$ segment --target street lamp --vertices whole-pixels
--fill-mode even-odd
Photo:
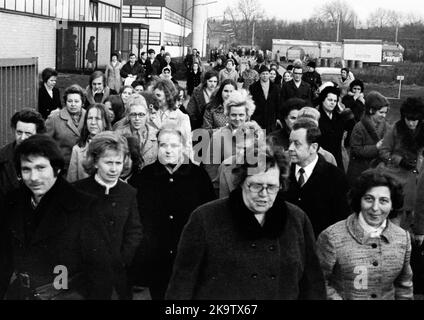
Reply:
[[[185,51],[185,40],[186,22],[186,16],[188,11],[193,8],[197,6],[205,6],[211,4],[219,2],[217,1],[209,1],[211,2],[193,4],[193,5],[186,9],[184,13],[184,22],[183,31],[182,50],[182,56],[184,59]],[[193,31],[193,24],[192,26],[192,33]],[[193,14],[192,16],[192,21],[193,19]],[[196,0],[192,0],[194,1]]]

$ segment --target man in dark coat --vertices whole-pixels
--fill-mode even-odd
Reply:
[[[306,212],[312,224],[316,236],[318,236],[324,229],[338,221],[345,219],[351,212],[347,201],[348,183],[344,174],[340,169],[329,163],[322,156],[318,155],[320,130],[314,122],[308,119],[299,119],[294,123],[290,138],[289,152],[292,164],[290,172],[290,178],[289,187],[287,191],[287,201],[297,205]]]
[[[129,61],[123,66],[120,72],[121,77],[125,80],[128,76],[130,76],[134,77],[134,80],[139,81],[145,80],[144,79],[145,75],[144,73],[144,69],[141,64],[137,61],[137,56],[133,53],[131,53],[129,57]]]
[[[301,65],[296,65],[293,69],[293,80],[283,83],[280,95],[281,103],[283,103],[287,100],[294,97],[302,99],[307,101],[308,105],[312,105],[312,90],[310,85],[306,82],[302,80],[303,71]]]
[[[171,56],[169,52],[165,53],[164,57],[161,63],[160,69],[162,72],[163,68],[167,67],[171,69],[171,73],[174,77],[176,75],[177,71],[175,64],[171,61]]]
[[[304,81],[308,83],[311,87],[313,95],[313,98],[316,98],[318,95],[318,91],[317,93],[318,88],[322,85],[322,82],[320,74],[316,71],[316,64],[314,61],[310,61],[307,65],[308,69],[308,71],[303,74],[302,79]]]
[[[148,52],[148,58],[146,61],[146,81],[150,80],[152,76],[157,75],[159,75],[161,72],[162,71],[160,67],[161,66],[160,61],[156,59],[155,54],[155,50],[153,49],[149,49]]]
[[[0,206],[8,193],[14,189],[19,188],[19,183],[13,159],[15,148],[24,140],[37,133],[45,133],[45,124],[41,114],[36,111],[29,109],[24,109],[17,112],[11,117],[11,127],[15,136],[15,140],[3,147],[0,151]],[[2,220],[0,215],[0,225]]]
[[[276,124],[277,116],[279,105],[279,93],[278,86],[270,82],[269,77],[269,70],[264,64],[259,70],[260,80],[256,82],[249,87],[250,94],[251,94],[256,106],[255,111],[252,116],[251,119],[255,121],[264,129],[269,133],[276,129]]]
[[[34,135],[20,144],[15,151],[16,170],[20,173],[23,183],[20,188],[10,193],[4,208],[8,214],[5,224],[0,233],[0,295],[7,299],[40,300],[63,299],[109,299],[112,293],[110,259],[109,249],[105,245],[105,235],[98,222],[99,218],[93,205],[95,201],[91,197],[78,191],[59,175],[64,166],[64,159],[54,140],[46,135]]]
[[[138,190],[138,204],[145,235],[135,259],[132,272],[136,282],[148,285],[153,299],[164,299],[165,293],[175,257],[178,242],[183,228],[189,218],[191,212],[199,206],[215,198],[214,190],[208,175],[204,169],[189,162],[183,161],[181,153],[182,147],[181,136],[173,131],[162,129],[158,137],[159,148],[158,153],[158,161],[144,168],[139,175],[132,177],[128,182]],[[172,151],[172,144],[178,146]]]

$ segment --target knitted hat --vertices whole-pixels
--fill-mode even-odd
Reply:
[[[370,112],[370,110],[377,110],[385,106],[389,106],[389,102],[387,98],[385,97],[380,93],[376,91],[371,91],[366,95],[365,100],[365,107],[368,112]]]
[[[260,65],[262,66],[260,67],[258,73],[261,74],[263,72],[268,72],[270,71],[268,67],[264,65]]]

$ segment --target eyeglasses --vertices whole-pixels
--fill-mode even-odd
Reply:
[[[258,193],[264,190],[264,189],[266,190],[268,194],[276,194],[281,189],[280,186],[274,185],[265,185],[257,183],[253,183],[251,184],[247,184],[248,189],[252,192],[257,193]]]
[[[140,117],[138,118],[143,118],[147,115],[144,113],[131,113],[128,115],[132,118],[135,118]]]

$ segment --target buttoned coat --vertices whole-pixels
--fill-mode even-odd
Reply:
[[[383,231],[380,238],[371,238],[367,236],[358,221],[358,214],[354,213],[345,220],[339,222],[329,227],[319,235],[317,243],[317,251],[325,278],[328,298],[332,300],[372,300],[376,299],[383,300],[395,300],[413,299],[412,271],[410,266],[411,246],[410,234],[387,219],[387,226]]]
[[[38,103],[38,110],[44,119],[47,119],[52,110],[59,109],[62,107],[60,93],[58,88],[54,87],[52,91],[53,91],[53,97],[50,96],[44,84],[45,83],[41,83],[39,88]]]
[[[412,211],[416,200],[416,185],[419,172],[423,169],[423,147],[411,146],[413,138],[406,136],[404,120],[401,119],[389,130],[385,134],[381,148],[379,150],[379,156],[384,162],[384,169],[394,175],[403,185],[405,197],[403,210]],[[400,166],[400,162],[403,158],[409,160],[416,160],[416,168],[408,170]],[[379,165],[383,166],[383,162]]]
[[[65,159],[65,168],[67,169],[69,165],[72,149],[77,142],[80,136],[84,121],[85,115],[86,110],[81,109],[81,114],[78,126],[75,125],[70,115],[65,106],[63,109],[50,115],[46,121],[46,131],[47,135],[51,136],[57,143]]]
[[[249,90],[255,103],[256,107],[251,119],[256,121],[260,126],[261,128],[265,129],[267,133],[270,133],[276,129],[276,124],[277,116],[279,113],[279,93],[278,86],[271,82],[269,82],[269,89],[267,98],[266,99],[261,85],[261,81],[258,81],[250,86]]]
[[[291,98],[299,98],[305,100],[310,106],[312,103],[312,91],[311,87],[307,82],[303,81],[301,81],[299,88],[296,86],[294,80],[292,80],[288,82],[283,82],[283,83],[280,94],[281,103],[284,104],[285,101]]]
[[[373,122],[369,116],[365,116],[357,123],[353,129],[350,141],[350,158],[347,172],[347,176],[350,183],[352,185],[356,178],[364,171],[370,168],[373,161],[377,162],[379,158],[379,153],[376,144],[383,138],[386,131],[390,127],[388,123],[384,122],[381,125],[381,129],[378,134],[374,126]]]
[[[206,103],[204,95],[204,89],[202,85],[195,87],[194,89],[187,106],[187,110],[190,120],[192,130],[196,129],[201,128],[203,122],[203,118],[205,111]]]
[[[9,194],[6,205],[7,219],[7,224],[0,234],[0,265],[3,269],[1,273],[4,277],[6,273],[4,268],[10,271],[6,279],[10,279],[11,271],[29,274],[31,289],[53,283],[58,274],[54,272],[56,266],[65,266],[68,273],[68,284],[71,292],[77,292],[85,298],[92,299],[110,299],[112,292],[112,285],[110,251],[106,245],[106,235],[98,222],[99,217],[92,197],[77,190],[59,176],[51,189],[44,195],[35,212],[31,205],[31,191],[23,186]],[[40,222],[30,237],[26,231],[26,221],[35,214],[40,218]],[[14,281],[7,289],[6,295],[8,299],[22,299]],[[73,282],[69,280],[78,274],[83,276],[83,281]],[[67,299],[67,293],[63,292],[59,299]],[[8,283],[3,278],[0,283]],[[0,294],[4,292],[4,288],[0,288]]]
[[[351,212],[347,199],[348,183],[344,173],[340,169],[329,163],[319,154],[318,161],[311,175],[301,188],[297,181],[295,171],[295,165],[292,163],[289,179],[289,185],[286,196],[288,201],[299,206],[308,216],[317,237],[321,231],[338,221],[345,219]]]
[[[332,118],[330,119],[326,112],[323,109],[320,105],[319,110],[321,115],[319,121],[319,126],[321,133],[319,140],[319,144],[325,149],[334,155],[337,162],[337,166],[344,171],[343,159],[342,154],[342,142],[343,136],[345,129],[345,123],[340,114],[335,110],[332,114]]]
[[[122,81],[120,73],[120,69],[122,68],[122,65],[120,61],[116,62],[115,66],[114,66],[111,61],[106,67],[105,74],[107,81],[107,86],[112,89],[118,93],[119,93],[122,85]]]
[[[138,251],[135,266],[136,277],[142,282],[152,285],[162,284],[165,291],[170,276],[180,234],[192,211],[201,205],[215,198],[213,188],[210,180],[204,169],[191,163],[181,165],[172,175],[158,160],[156,162],[142,169],[140,173],[130,178],[129,183],[137,189],[137,199],[144,231],[145,237]]]
[[[282,300],[305,299],[325,299],[325,287],[323,277],[315,251],[315,239],[309,220],[302,210],[278,197],[266,215],[263,228],[257,221],[253,213],[244,206],[241,189],[235,189],[229,197],[205,204],[194,211],[184,229],[178,247],[178,251],[171,279],[167,290],[166,299],[177,300]]]
[[[105,194],[105,188],[95,181],[94,176],[75,182],[74,185],[77,189],[96,197],[96,209],[100,213],[102,222],[108,236],[108,244],[111,250],[113,259],[114,281],[115,288],[121,298],[128,299],[128,290],[126,280],[126,272],[125,268],[131,264],[136,250],[140,243],[142,238],[142,227],[139,214],[136,197],[136,190],[126,183],[119,180],[115,187],[109,189],[109,194]]]

